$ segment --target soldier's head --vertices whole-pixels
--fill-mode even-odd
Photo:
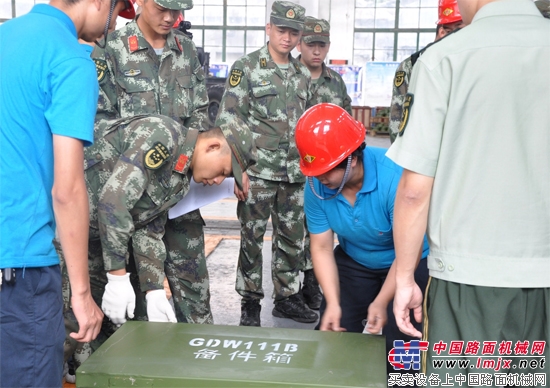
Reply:
[[[79,38],[89,42],[92,42],[100,38],[108,28],[111,18],[116,18],[116,14],[113,15],[117,0],[51,0],[49,4],[63,11],[70,17],[74,24]]]
[[[162,37],[166,36],[171,30],[174,23],[180,15],[182,10],[188,10],[193,8],[193,4],[192,0],[136,0],[138,5],[142,9],[137,22],[146,39]]]
[[[282,56],[286,56],[295,48],[299,41],[304,27],[305,9],[299,5],[291,2],[283,1],[275,1],[272,6],[272,11],[270,17],[270,21],[266,27],[266,33],[269,39],[269,49]]]
[[[442,38],[448,34],[456,30],[465,26],[460,13],[458,6],[457,0],[440,0],[438,10],[438,17],[436,35],[436,41]]]
[[[210,185],[217,184],[221,184],[226,177],[233,176],[238,186],[242,191],[242,175],[248,167],[256,163],[256,151],[250,130],[246,123],[238,118],[231,122],[200,133],[197,140],[190,167],[195,182]]]
[[[301,62],[311,71],[321,68],[330,47],[330,26],[327,20],[314,18],[309,16],[305,18],[304,29],[300,42],[297,47],[298,50],[301,54]]]

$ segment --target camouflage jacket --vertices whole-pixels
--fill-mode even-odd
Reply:
[[[308,107],[321,103],[332,103],[344,108],[351,116],[352,114],[351,99],[347,93],[347,88],[340,74],[328,67],[323,62],[322,66],[323,68],[322,73],[316,83],[312,82],[311,90],[312,92],[312,98],[308,102]]]
[[[390,139],[392,143],[395,139],[399,131],[399,127],[401,122],[403,110],[403,105],[405,97],[408,91],[409,82],[413,66],[412,63],[411,57],[408,57],[401,63],[396,71],[393,84],[393,88],[390,111],[390,120],[389,125]]]
[[[154,273],[147,279],[141,279],[141,290],[163,289],[165,250],[163,239],[168,209],[179,201],[189,189],[190,172],[189,166],[199,131],[192,129],[186,130],[175,121],[163,116],[153,115],[149,116],[142,115],[110,122],[105,120],[96,126],[94,134],[94,145],[85,149],[84,160],[86,185],[88,191],[90,214],[90,240],[100,239],[103,251],[104,267],[106,271],[124,268],[129,257],[129,244],[131,244],[138,268],[139,273]]]
[[[310,97],[310,71],[296,59],[290,56],[290,62],[287,70],[282,71],[271,58],[267,45],[241,58],[234,63],[229,74],[215,126],[232,121],[236,117],[243,119],[250,126],[257,150],[257,164],[246,170],[249,175],[269,180],[295,182],[304,182],[305,178],[299,169],[299,156],[295,141],[295,129],[297,121],[305,110],[307,101]]]
[[[140,114],[160,114],[173,118],[188,128],[203,130],[208,129],[207,116],[208,99],[204,72],[200,64],[195,46],[189,38],[177,30],[173,30],[168,34],[163,53],[159,57],[147,41],[134,20],[124,27],[109,34],[107,46],[104,50],[96,46],[92,54],[97,69],[100,92],[96,120],[131,117]]]

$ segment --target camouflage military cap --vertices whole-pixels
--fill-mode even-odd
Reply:
[[[167,9],[174,10],[179,10],[183,11],[192,9],[193,7],[193,1],[191,0],[154,0],[156,4],[157,4]]]
[[[281,27],[288,27],[297,30],[302,31],[304,27],[305,12],[305,8],[301,6],[291,2],[283,1],[275,1],[272,6],[272,11],[270,17],[270,23],[276,26]]]
[[[220,128],[228,143],[232,152],[232,169],[233,175],[238,186],[241,190],[243,189],[242,182],[242,173],[249,167],[256,163],[256,151],[251,131],[245,122],[241,119],[237,117],[234,120],[220,125]]]
[[[330,26],[327,20],[321,19],[317,19],[309,16],[305,18],[304,29],[302,36],[302,39],[305,43],[320,42],[330,43]]]
[[[534,2],[536,3],[535,4],[541,13],[545,18],[550,18],[550,0],[538,0]]]

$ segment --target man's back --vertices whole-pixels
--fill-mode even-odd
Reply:
[[[526,270],[550,255],[550,141],[548,126],[550,122],[550,80],[547,76],[550,59],[550,24],[529,1],[503,0],[490,3],[477,12],[472,24],[427,51],[415,65],[409,90],[412,95],[410,115],[401,138],[389,155],[405,168],[435,178],[430,208],[429,229],[431,257],[439,258],[448,264],[458,259],[462,264],[449,270],[431,270],[443,279],[478,285],[507,287],[530,283],[534,287],[548,281],[520,276]],[[502,270],[501,277],[485,276],[493,271],[496,262]],[[473,267],[479,268],[475,273],[470,272]]]
[[[0,60],[2,67],[0,74],[0,104],[2,111],[0,118],[0,142],[2,150],[0,158],[0,178],[2,185],[0,200],[2,207],[0,218],[2,241],[1,247],[2,267],[20,267],[26,265],[53,265],[59,262],[52,244],[55,230],[51,194],[53,182],[53,151],[52,134],[74,137],[91,142],[94,104],[97,94],[97,87],[83,95],[77,107],[71,106],[73,101],[66,99],[68,91],[73,92],[84,83],[97,86],[93,64],[77,41],[75,26],[65,13],[48,5],[36,5],[29,14],[9,21],[0,27]],[[22,43],[36,40],[38,35],[44,38],[31,50]],[[15,259],[24,258],[25,262],[19,262]]]

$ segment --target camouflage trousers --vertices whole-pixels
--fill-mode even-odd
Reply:
[[[204,230],[204,222],[198,209],[175,219],[168,220],[164,238],[167,251],[167,258],[165,264],[165,272],[171,290],[178,321],[197,324],[214,324],[210,306],[209,276],[206,264]]]
[[[264,294],[262,286],[262,267],[263,259],[262,255],[263,239],[269,218],[271,215],[273,227],[271,272],[274,289],[272,294],[276,302],[299,292],[300,284],[299,276],[300,262],[303,256],[304,222],[303,202],[304,198],[304,184],[272,181],[250,176],[250,189],[246,201],[239,201],[237,208],[237,215],[241,224],[241,244],[238,263],[236,284],[235,289],[244,298],[263,298]]]
[[[305,235],[304,240],[304,250],[302,258],[299,269],[303,272],[313,269],[313,265],[311,257],[310,244],[310,236],[309,232],[307,228],[307,221],[305,215],[304,216],[304,231]]]

